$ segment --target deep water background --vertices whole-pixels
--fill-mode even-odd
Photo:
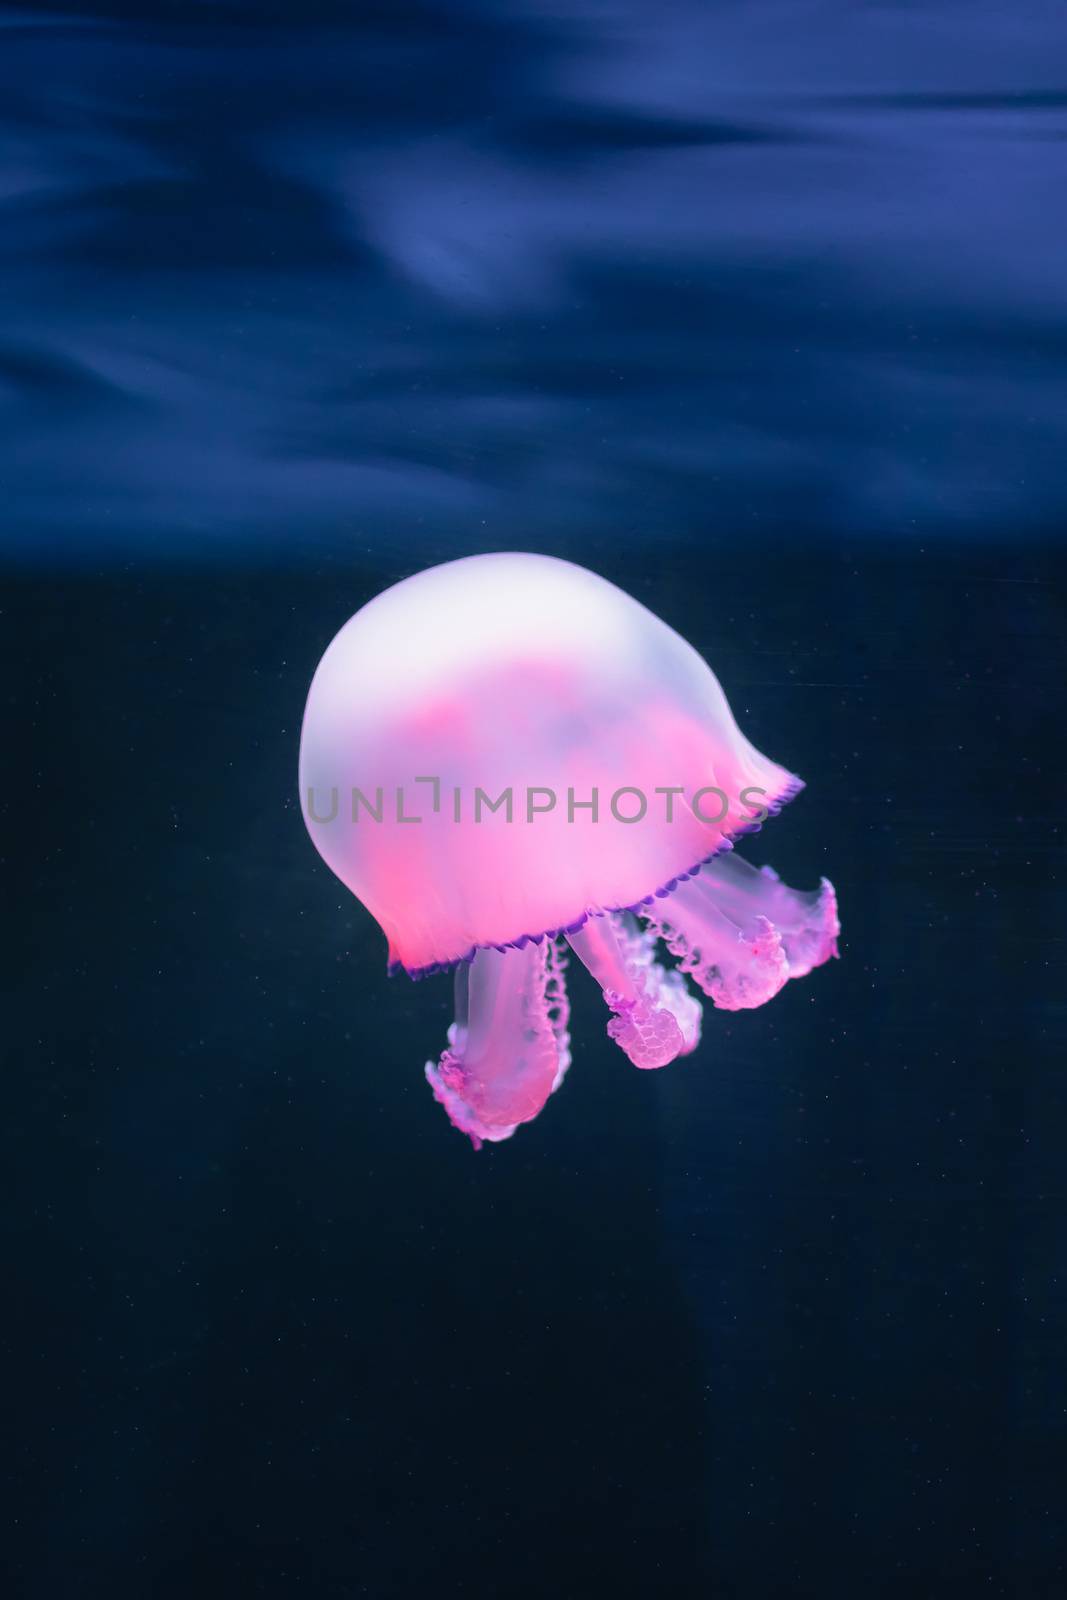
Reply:
[[[1062,1509],[1067,1491],[1067,944],[1064,893],[1067,668],[1065,18],[1059,5],[397,0],[379,5],[122,4],[0,11],[0,604],[4,698],[4,1390],[2,1593],[22,1597],[679,1596],[1058,1600],[1067,1590]],[[749,1016],[708,1012],[701,1053],[658,1074],[636,1074],[604,1037],[600,997],[573,973],[575,1065],[537,1124],[478,1156],[451,1130],[421,1078],[450,1020],[449,982],[386,980],[381,935],[313,853],[295,803],[296,746],[308,679],[339,624],[379,589],[430,562],[493,547],[545,550],[594,566],[646,602],[709,657],[747,734],[810,785],[749,849],[801,886],[832,875],[843,905],[843,958]]]

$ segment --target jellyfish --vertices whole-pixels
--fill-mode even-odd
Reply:
[[[377,920],[387,939],[389,969],[418,977],[453,969],[456,1013],[440,1061],[426,1063],[426,1079],[451,1120],[475,1145],[506,1140],[539,1114],[570,1066],[567,958],[587,969],[604,993],[608,1035],[638,1069],[655,1069],[696,1050],[703,1016],[689,980],[720,1010],[753,1009],[836,954],[839,926],[834,888],[826,878],[811,892],[790,889],[769,866],[752,866],[733,847],[798,794],[803,782],[756,750],[740,732],[716,677],[694,648],[644,606],[604,578],[568,561],[533,554],[499,553],[463,558],[417,573],[376,596],[343,626],[322,657],[308,693],[299,756],[300,800],[307,831],[325,862]],[[665,966],[662,945],[678,964]]]

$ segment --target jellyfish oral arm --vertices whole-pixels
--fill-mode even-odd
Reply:
[[[568,1011],[561,956],[551,941],[543,940],[518,949],[477,951],[470,962],[461,962],[456,970],[456,1019],[449,1031],[449,1045],[436,1065],[427,1062],[426,1075],[437,1100],[443,1105],[455,1127],[469,1135],[477,1149],[483,1141],[498,1142],[510,1137],[519,1125],[536,1117],[563,1077],[569,1063]]]
[[[588,918],[581,928],[566,935],[568,944],[599,984],[613,1016],[606,1030],[635,1066],[645,1069],[660,1067],[693,1049],[700,1036],[700,1009],[697,1002],[655,962],[650,941],[641,934],[632,919],[620,914],[607,914]]]
[[[705,864],[695,878],[680,884],[669,897],[656,901],[643,913],[652,933],[662,939],[679,961],[679,969],[691,977],[719,1009],[736,1010],[756,1008],[775,996],[790,978],[801,977],[836,954],[839,929],[834,889],[825,878],[819,890],[807,893],[788,888],[768,866],[758,870],[731,851]]]

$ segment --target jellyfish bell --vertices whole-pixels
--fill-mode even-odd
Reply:
[[[740,733],[717,679],[694,648],[638,602],[601,577],[566,561],[510,552],[466,558],[421,572],[375,597],[342,628],[323,655],[309,691],[300,747],[300,799],[309,833],[325,862],[374,915],[387,937],[390,964],[417,976],[448,966],[457,968],[457,1016],[446,1052],[426,1074],[451,1119],[476,1141],[504,1139],[539,1112],[569,1062],[563,945],[599,980],[612,1015],[608,1032],[638,1067],[657,1067],[696,1048],[700,1009],[679,972],[665,971],[655,956],[658,936],[716,1005],[732,1009],[762,1003],[787,981],[836,954],[837,917],[831,886],[803,896],[728,855],[734,842],[799,792],[801,781],[757,751]]]
[[[608,581],[569,563],[536,555],[499,554],[468,558],[422,572],[377,596],[343,627],[323,657],[310,690],[301,743],[301,794],[313,841],[330,866],[377,918],[388,938],[390,961],[412,972],[451,964],[472,952],[567,928],[591,912],[634,905],[714,853],[764,806],[772,811],[799,788],[799,780],[758,753],[739,732],[718,682],[696,651],[654,615]],[[313,819],[327,815],[336,789],[338,815],[327,824]]]

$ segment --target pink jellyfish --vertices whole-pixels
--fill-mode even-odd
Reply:
[[[686,975],[722,1010],[756,1007],[837,952],[838,918],[832,885],[801,893],[735,855],[732,843],[797,794],[803,783],[758,752],[740,733],[717,679],[693,647],[638,602],[599,576],[561,559],[510,553],[470,557],[425,570],[378,595],[346,623],[325,652],[310,688],[302,731],[299,781],[304,820],[322,858],[377,919],[388,940],[390,966],[417,976],[454,967],[457,1010],[444,1053],[425,1075],[455,1126],[480,1143],[505,1139],[539,1114],[570,1062],[564,950],[568,947],[599,982],[611,1015],[606,1031],[638,1068],[656,1068],[692,1051],[700,1040],[701,1010]],[[657,961],[657,939],[679,960],[675,971]]]

